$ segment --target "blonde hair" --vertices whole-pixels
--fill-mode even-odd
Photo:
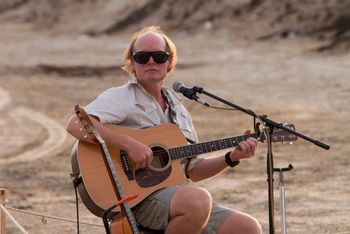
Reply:
[[[171,39],[167,36],[165,34],[160,28],[159,26],[147,26],[149,27],[145,27],[138,31],[134,33],[130,39],[128,48],[124,51],[123,57],[124,61],[124,66],[123,64],[122,69],[128,73],[130,75],[135,75],[135,72],[132,65],[132,55],[134,47],[135,41],[142,35],[146,33],[151,32],[156,33],[163,37],[164,40],[166,44],[166,51],[169,52],[170,56],[169,57],[170,65],[167,71],[167,73],[169,73],[173,71],[177,62],[177,51],[175,46]]]

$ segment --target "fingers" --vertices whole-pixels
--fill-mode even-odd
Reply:
[[[250,157],[254,155],[258,144],[258,140],[256,139],[251,137],[246,140],[239,143],[239,147],[241,151],[241,158],[246,158]]]
[[[142,166],[145,167],[151,163],[153,158],[153,153],[151,149],[146,155],[144,162],[145,164]]]
[[[134,158],[134,160],[133,160],[135,164],[135,170],[139,169],[144,168],[148,165],[150,164],[153,159],[153,154],[152,150],[138,154],[135,160],[135,156],[130,158]]]
[[[142,168],[144,168],[149,164],[151,163],[153,158],[152,154],[152,150],[151,152],[148,152],[144,154],[141,154],[137,155],[136,160],[135,157],[132,158],[135,164],[134,167],[135,165],[135,170]]]
[[[242,146],[243,147],[242,150],[247,153],[247,154],[251,156],[254,155],[258,142],[258,140],[252,137],[248,138],[247,140],[243,141]],[[247,135],[251,134],[251,131],[249,129],[245,131],[245,135]]]
[[[142,143],[137,141],[133,141],[131,145],[128,147],[128,151],[127,149],[129,159],[133,162],[133,166],[135,170],[142,168],[144,168],[152,162],[153,158],[153,153],[152,149],[148,146]]]

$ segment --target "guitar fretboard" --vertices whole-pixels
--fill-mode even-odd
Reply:
[[[261,140],[256,133],[245,135],[244,135],[226,138],[218,140],[211,141],[200,143],[193,144],[174,148],[169,149],[170,156],[172,160],[173,160],[192,157],[201,154],[218,151],[223,149],[230,148],[237,146],[240,142],[246,140],[250,137],[253,137],[259,140]]]

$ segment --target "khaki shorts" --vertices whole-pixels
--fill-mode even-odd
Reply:
[[[138,205],[133,208],[134,214],[137,221],[141,226],[157,230],[164,230],[168,223],[169,212],[170,208],[170,203],[172,198],[175,193],[180,187],[176,186],[177,187],[171,187],[159,190],[155,192],[149,196]],[[209,234],[216,233],[216,231],[226,219],[230,215],[234,212],[233,210],[222,206],[217,203],[212,203],[212,209],[209,220],[206,226],[202,232],[204,234]]]

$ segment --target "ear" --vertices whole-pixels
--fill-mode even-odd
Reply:
[[[170,72],[173,67],[172,60],[170,57],[168,61],[167,72]]]
[[[136,63],[132,60],[131,59],[131,64],[130,62],[132,72],[135,74],[135,68],[134,63]]]

